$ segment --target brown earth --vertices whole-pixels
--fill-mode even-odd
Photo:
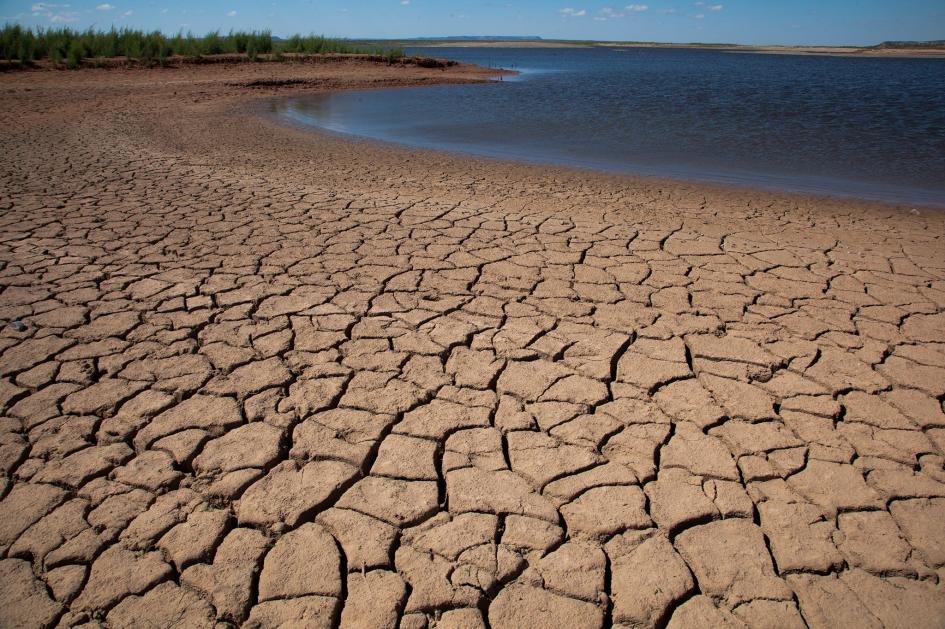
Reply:
[[[945,217],[863,203],[600,175],[416,151],[291,129],[265,116],[272,97],[307,90],[479,79],[472,69],[427,70],[348,62],[331,64],[270,64],[135,71],[25,72],[0,75],[0,428],[0,626],[86,626],[603,627],[942,627],[945,617]]]

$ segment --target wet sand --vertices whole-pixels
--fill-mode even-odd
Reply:
[[[351,62],[0,74],[0,602],[0,626],[136,626],[146,617],[157,626],[534,627],[671,626],[938,627],[945,615],[945,214],[859,202],[599,174],[406,149],[284,126],[267,113],[272,99],[305,91],[483,79],[476,70],[403,68]]]

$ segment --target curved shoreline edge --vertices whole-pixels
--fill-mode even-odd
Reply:
[[[460,64],[440,69],[394,66],[373,62],[334,58],[312,63],[247,63],[182,66],[171,69],[119,68],[70,71],[34,70],[0,74],[0,86],[13,88],[6,93],[14,102],[7,114],[14,114],[23,107],[16,97],[17,90],[41,90],[55,99],[55,91],[70,95],[59,103],[47,103],[53,110],[59,105],[67,105],[77,117],[94,119],[113,114],[124,116],[138,114],[152,116],[153,104],[141,99],[158,98],[167,102],[157,118],[165,115],[172,106],[185,111],[216,106],[215,115],[224,118],[236,115],[245,121],[245,113],[251,111],[274,122],[273,117],[265,114],[268,103],[290,99],[301,94],[348,90],[367,90],[492,81],[497,74],[512,75],[515,71]],[[319,134],[333,138],[332,147],[338,147],[338,138],[357,143],[362,149],[371,143],[384,148],[384,160],[398,162],[389,150],[394,149],[415,155],[429,153],[433,164],[453,164],[474,161],[494,165],[498,172],[520,172],[529,176],[568,177],[603,182],[623,188],[638,185],[648,188],[674,189],[749,198],[761,206],[775,199],[793,199],[793,203],[804,204],[819,199],[824,202],[876,207],[896,212],[918,209],[923,212],[940,212],[945,206],[937,203],[898,203],[819,191],[811,192],[728,182],[607,171],[592,167],[536,162],[458,152],[434,148],[421,148],[317,128],[280,119],[279,126],[292,127],[306,135]],[[139,99],[123,108],[102,100],[117,97]],[[82,90],[90,90],[101,97],[83,102]],[[36,99],[36,93],[21,91],[19,96]]]
[[[259,110],[260,114],[280,124],[308,133],[323,134],[356,142],[412,151],[420,151],[466,159],[481,160],[501,166],[513,165],[552,170],[560,170],[653,183],[661,183],[666,186],[683,185],[752,191],[761,196],[768,194],[839,200],[854,203],[878,204],[906,210],[920,209],[945,212],[945,192],[940,200],[891,200],[896,192],[877,192],[872,195],[866,192],[830,190],[828,182],[818,189],[776,183],[777,177],[766,177],[772,182],[765,184],[765,176],[739,175],[661,174],[647,174],[627,169],[592,164],[570,163],[565,160],[546,160],[540,157],[529,158],[524,156],[503,155],[499,152],[465,150],[393,140],[325,127],[314,120],[308,122],[283,111],[272,111],[300,97],[289,94],[270,99]],[[350,90],[357,92],[371,92],[381,90],[435,87],[434,85],[425,84]],[[327,95],[331,92],[322,92],[312,96]],[[937,193],[925,190],[929,194],[938,197]]]

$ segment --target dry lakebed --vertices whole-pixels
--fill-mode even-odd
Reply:
[[[0,621],[3,627],[700,627],[943,627],[945,611],[945,213],[934,210],[509,163],[376,143],[291,127],[269,115],[272,100],[308,91],[486,80],[476,67],[423,68],[344,59],[315,63],[193,65],[179,68],[8,72],[0,74]]]

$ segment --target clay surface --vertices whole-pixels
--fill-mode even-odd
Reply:
[[[0,627],[186,626],[191,627],[942,627],[945,608],[945,218],[935,212],[500,163],[378,145],[288,128],[266,117],[270,99],[305,90],[478,79],[476,72],[341,64],[7,73],[0,80]]]

